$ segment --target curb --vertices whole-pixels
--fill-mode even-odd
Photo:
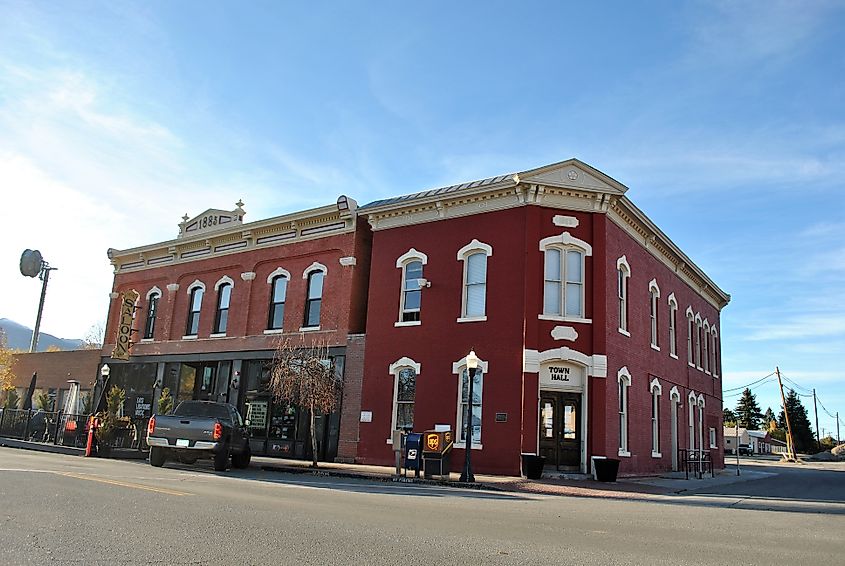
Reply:
[[[272,472],[329,477],[335,477],[376,481],[388,483],[408,483],[465,489],[500,491],[506,491],[494,486],[482,483],[471,483],[456,481],[437,480],[402,476],[397,477],[378,474],[370,474],[358,472],[351,472],[333,469],[318,469],[294,466],[285,466],[266,464],[262,464],[259,469]]]
[[[82,456],[86,450],[79,448],[32,442],[2,437],[0,437],[0,446],[43,452]]]

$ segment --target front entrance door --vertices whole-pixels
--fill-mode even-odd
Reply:
[[[539,442],[540,455],[546,457],[546,466],[553,466],[559,470],[580,470],[581,462],[581,423],[580,406],[581,394],[552,392],[544,391],[541,395],[540,407]]]

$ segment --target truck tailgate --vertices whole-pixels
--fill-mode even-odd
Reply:
[[[208,442],[213,442],[213,435],[214,425],[218,422],[216,418],[205,417],[171,416],[157,415],[155,422],[155,429],[151,437],[158,438],[167,438],[169,446],[188,448],[193,447],[197,441]]]

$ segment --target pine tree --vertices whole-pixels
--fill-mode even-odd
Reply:
[[[777,419],[771,407],[768,407],[763,417],[763,424],[762,429],[768,431],[772,430],[772,426],[777,427]]]
[[[738,401],[735,412],[739,424],[750,430],[756,430],[759,426],[760,418],[763,416],[757,403],[755,395],[751,393],[750,389],[746,388]]]
[[[723,426],[733,426],[731,423],[735,424],[737,418],[735,413],[729,408],[725,407],[723,410]]]
[[[786,398],[786,407],[789,415],[789,419],[795,444],[794,448],[796,452],[810,453],[816,450],[816,445],[813,431],[808,418],[806,409],[803,405],[799,397],[794,390],[790,390]],[[778,427],[786,431],[787,425],[783,410],[779,412],[778,419]]]

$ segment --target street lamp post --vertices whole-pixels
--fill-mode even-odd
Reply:
[[[472,349],[466,358],[466,362],[468,373],[468,387],[467,410],[464,425],[466,429],[465,452],[465,459],[464,468],[460,478],[461,482],[475,483],[475,479],[472,470],[471,462],[472,440],[472,413],[474,385],[474,378],[476,374],[479,360],[474,351]]]
[[[107,364],[103,364],[100,371],[101,378],[100,389],[96,397],[95,402],[92,406],[92,412],[96,414],[99,410],[102,403],[103,398],[104,398],[110,372],[110,368]]]

